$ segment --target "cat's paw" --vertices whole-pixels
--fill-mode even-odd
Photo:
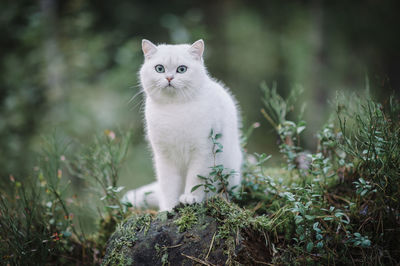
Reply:
[[[191,194],[182,194],[179,199],[180,202],[184,204],[189,204],[198,203],[202,202],[203,198],[203,197]]]

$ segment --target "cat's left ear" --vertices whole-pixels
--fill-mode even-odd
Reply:
[[[189,52],[193,55],[194,55],[196,59],[201,60],[202,60],[202,58],[204,50],[204,41],[201,39],[193,43],[189,49]]]

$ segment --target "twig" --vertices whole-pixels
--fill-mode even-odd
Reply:
[[[358,232],[360,232],[363,226],[370,220],[372,220],[372,217],[367,217],[369,218],[365,219],[358,229]],[[378,222],[378,226],[379,228],[379,224]]]
[[[261,201],[259,202],[258,202],[256,206],[252,209],[252,212],[254,212],[260,208],[263,204],[263,202]]]
[[[349,204],[351,203],[351,202],[343,197],[333,194],[330,195],[333,197],[333,198],[341,200]]]
[[[208,258],[210,253],[212,249],[216,234],[216,232],[215,232],[212,238],[210,246],[207,254],[205,258],[207,261],[207,257]]]
[[[180,244],[179,244],[172,246],[163,246],[168,249],[171,248],[175,248],[183,245],[183,243]]]
[[[203,265],[212,266],[217,266],[209,262],[201,260],[201,259],[191,256],[187,255],[183,253],[181,253],[181,255],[186,257],[190,259]]]
[[[265,265],[275,265],[273,264],[268,263],[260,261],[259,261],[253,258],[252,260],[256,263],[262,264]]]
[[[266,109],[261,109],[261,112],[265,118],[269,121],[276,131],[278,131],[278,126],[273,120],[267,113],[265,110]]]

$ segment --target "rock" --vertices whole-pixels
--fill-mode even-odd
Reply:
[[[108,242],[106,254],[103,260],[103,265],[224,265],[232,265],[240,262],[249,265],[255,265],[257,260],[264,260],[269,253],[264,244],[265,240],[258,234],[252,234],[248,228],[242,232],[233,228],[239,229],[247,217],[245,212],[241,213],[238,207],[231,212],[236,214],[238,218],[243,217],[244,220],[236,220],[241,224],[224,223],[227,219],[231,205],[221,200],[217,200],[208,204],[198,204],[187,206],[179,206],[172,212],[163,212],[154,217],[149,214],[130,217],[121,225],[117,229]]]
[[[205,214],[196,212],[188,207],[178,209],[171,213],[160,213],[156,218],[152,220],[151,216],[138,217],[131,217],[121,226],[117,230],[109,240],[106,255],[102,265],[114,265],[118,264],[131,265],[192,265],[200,262],[220,265],[224,265],[228,258],[228,248],[225,240],[216,238],[217,226],[217,220]]]

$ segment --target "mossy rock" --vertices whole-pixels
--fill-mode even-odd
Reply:
[[[250,241],[257,245],[249,245],[248,236],[242,237],[240,230],[227,235],[224,231],[224,237],[221,237],[221,217],[217,217],[212,210],[212,206],[205,204],[197,204],[188,206],[179,206],[172,212],[161,212],[155,218],[149,215],[133,216],[127,219],[116,231],[108,241],[106,255],[103,261],[103,265],[218,265],[237,265],[239,261],[248,265],[249,259],[254,253],[250,248],[254,248],[254,246],[263,247],[263,244],[256,240],[257,236]],[[221,200],[218,204],[224,204]]]

